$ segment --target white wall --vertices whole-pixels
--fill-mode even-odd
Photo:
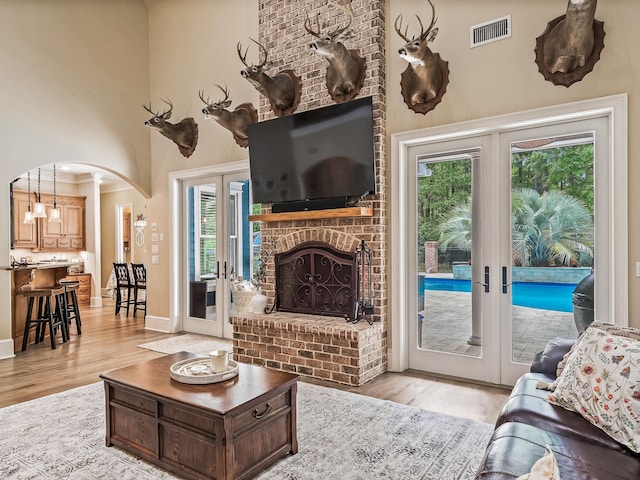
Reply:
[[[18,1],[0,0],[0,63],[2,70],[0,77],[0,163],[0,225],[4,225],[5,234],[0,236],[0,265],[9,265],[9,182],[21,174],[45,164],[69,162],[100,166],[129,180],[143,191],[151,192],[149,131],[143,124],[146,114],[140,105],[149,97],[148,14],[143,2],[135,0],[24,0]],[[0,302],[3,314],[0,318],[0,358],[10,333],[10,273],[3,270],[0,274]]]

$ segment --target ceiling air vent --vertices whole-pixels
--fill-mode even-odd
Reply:
[[[509,15],[470,27],[470,47],[472,48],[496,41],[511,37],[511,16]]]

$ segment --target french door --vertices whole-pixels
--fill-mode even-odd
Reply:
[[[250,204],[248,173],[235,173],[227,175],[210,175],[182,181],[181,203],[182,245],[181,260],[182,278],[186,279],[182,287],[182,314],[184,331],[228,338],[232,337],[232,328],[228,321],[231,297],[229,285],[232,279],[238,277],[250,278],[252,261],[251,240],[248,219]]]
[[[410,140],[402,151],[400,171],[405,185],[398,202],[404,225],[393,229],[405,232],[397,260],[404,259],[400,282],[410,292],[398,311],[405,311],[406,366],[414,369],[510,386],[527,370],[535,354],[554,336],[574,337],[578,334],[574,320],[572,291],[594,271],[595,287],[591,293],[596,319],[610,320],[620,298],[610,285],[621,285],[620,264],[614,253],[618,235],[627,235],[623,228],[612,234],[614,211],[614,165],[611,161],[610,124],[605,115],[581,120],[550,120],[548,125],[498,129],[454,135],[433,136],[424,141]]]

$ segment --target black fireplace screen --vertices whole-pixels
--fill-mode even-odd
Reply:
[[[275,255],[276,299],[276,309],[280,311],[336,316],[351,316],[357,301],[356,254],[337,250],[327,244],[314,242],[307,242],[297,246],[289,251]]]

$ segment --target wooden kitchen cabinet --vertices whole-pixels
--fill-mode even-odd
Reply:
[[[29,208],[29,198],[27,192],[19,191],[13,191],[12,248],[25,248],[30,249],[37,248],[38,244],[37,226],[37,222],[33,224],[23,224],[25,213]],[[33,205],[35,202],[35,193],[31,197],[31,211],[33,211]]]
[[[35,250],[83,250],[85,246],[85,205],[86,197],[81,197],[60,195],[56,195],[56,202],[61,211],[61,223],[49,223],[48,218],[36,219],[35,224],[27,225],[23,223],[24,215],[30,205],[27,192],[15,190],[13,194],[12,233],[12,248],[27,248]],[[41,201],[45,204],[48,217],[53,205],[53,195],[41,194]],[[31,210],[33,211],[37,195],[32,194],[31,201]]]
[[[67,275],[64,280],[73,281],[79,281],[79,287],[76,293],[79,306],[90,306],[91,294],[91,273],[79,273],[77,274]]]
[[[49,222],[48,219],[41,219],[39,227],[39,247],[43,250],[83,250],[85,247],[85,197],[78,197],[57,195],[56,199],[57,207],[60,209],[62,222],[58,223]],[[45,203],[48,216],[53,206],[53,195],[41,195],[42,202]]]

